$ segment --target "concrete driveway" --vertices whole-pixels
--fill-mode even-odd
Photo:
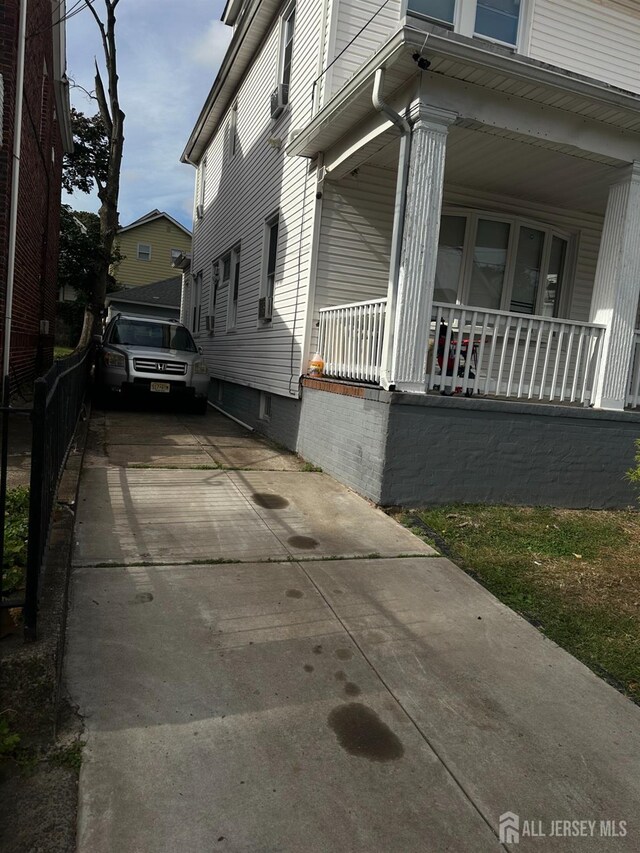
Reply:
[[[91,446],[82,480],[74,564],[66,673],[69,692],[86,724],[86,744],[81,775],[78,848],[83,853],[199,853],[203,851],[318,851],[444,851],[640,849],[640,710],[498,602],[472,580],[378,510],[321,473],[303,472],[300,460],[261,441],[212,411],[206,418],[159,413],[119,412],[93,415]],[[500,816],[510,811],[521,835],[499,841]]]

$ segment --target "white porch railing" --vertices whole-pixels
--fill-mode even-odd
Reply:
[[[320,309],[320,321],[318,349],[325,361],[325,375],[358,381],[379,382],[386,307],[386,299],[369,301]]]
[[[427,361],[427,390],[436,389],[446,393],[482,394],[537,401],[590,404],[598,369],[604,326],[552,318],[434,303],[432,319],[432,334]]]
[[[640,406],[640,330],[636,330],[634,334],[634,341],[630,368],[629,385],[626,402],[628,406],[634,408]]]

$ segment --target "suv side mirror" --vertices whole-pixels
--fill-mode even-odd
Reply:
[[[103,335],[99,334],[94,334],[92,339],[94,344],[98,345],[102,345],[103,341]]]

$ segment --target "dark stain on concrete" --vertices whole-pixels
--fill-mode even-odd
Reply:
[[[318,541],[310,537],[302,536],[293,536],[288,538],[288,544],[295,548],[303,550],[313,550],[319,545]]]
[[[305,594],[300,590],[294,588],[286,590],[286,596],[290,598],[301,599]]]
[[[347,682],[344,686],[344,691],[347,696],[352,697],[356,697],[360,695],[362,691],[358,685],[352,682]]]
[[[352,650],[345,648],[338,648],[335,652],[335,656],[340,660],[345,661],[350,660],[353,656]]]
[[[322,654],[323,648],[321,644],[319,644],[313,647],[313,653],[317,655],[318,655]]]
[[[314,669],[313,665],[307,664],[304,665],[304,670],[309,673],[313,672],[315,670]]]
[[[251,497],[254,502],[263,508],[272,509],[281,509],[289,506],[289,501],[279,495],[270,493],[253,493]]]
[[[373,762],[386,762],[399,760],[404,754],[403,744],[394,732],[379,717],[371,708],[359,703],[351,703],[333,708],[328,717],[328,725],[334,731],[341,747],[351,755],[367,759]]]
[[[137,604],[147,603],[152,601],[154,597],[152,593],[146,592],[141,593],[137,593],[132,603]]]
[[[345,672],[341,670],[334,672],[334,676],[337,681],[339,681],[343,682],[347,680],[347,676]]]

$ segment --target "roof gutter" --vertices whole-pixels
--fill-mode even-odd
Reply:
[[[395,318],[400,272],[409,171],[411,147],[411,127],[408,121],[388,105],[383,98],[385,72],[384,68],[378,68],[375,73],[372,100],[374,108],[386,116],[400,131],[400,149],[396,188],[387,299],[381,370],[381,385],[387,390],[393,390],[392,361],[393,346],[395,334]]]

